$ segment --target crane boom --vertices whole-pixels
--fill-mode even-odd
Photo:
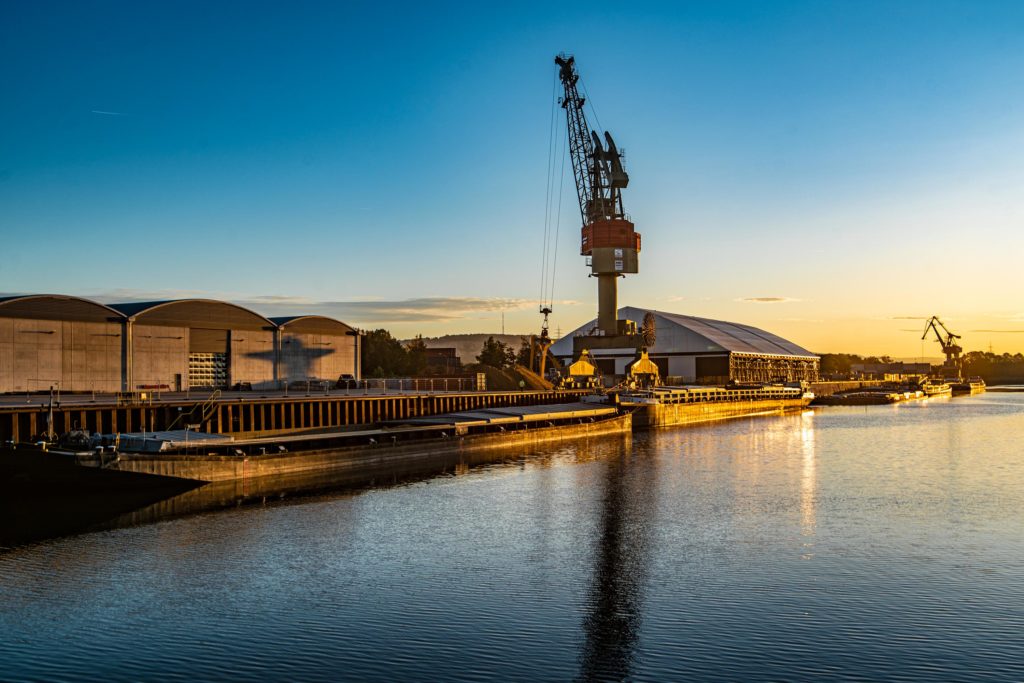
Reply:
[[[621,154],[609,132],[604,132],[604,143],[598,132],[589,127],[584,110],[585,98],[578,93],[579,74],[575,71],[575,59],[571,56],[559,55],[554,60],[560,68],[559,74],[565,93],[560,105],[566,110],[568,129],[569,151],[575,179],[582,220],[584,224],[603,219],[625,219],[620,189],[627,187],[629,179],[622,164]]]
[[[598,331],[609,336],[623,334],[617,316],[617,278],[628,273],[637,273],[640,238],[624,211],[621,190],[628,186],[629,178],[622,164],[622,154],[608,131],[602,135],[589,127],[584,111],[585,98],[578,91],[579,74],[576,70],[574,57],[561,54],[555,58],[564,92],[560,105],[566,112],[569,148],[581,214],[581,254],[589,257],[593,275],[599,279]]]
[[[961,336],[951,332],[937,316],[932,316],[926,323],[921,340],[925,340],[928,336],[930,331],[934,332],[937,340],[941,345],[943,352],[946,356],[946,365],[959,371],[960,355],[963,349],[955,340],[962,338]]]
[[[587,123],[584,111],[585,98],[580,96],[577,87],[579,76],[575,71],[574,56],[557,55],[554,62],[560,67],[559,76],[564,88],[565,94],[560,103],[567,115],[569,152],[577,191],[582,220],[584,224],[588,222],[588,208],[591,204],[591,186],[588,180],[592,174],[591,167],[593,153],[590,128]]]

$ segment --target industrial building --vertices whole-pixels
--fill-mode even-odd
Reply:
[[[276,389],[295,381],[336,380],[342,375],[360,376],[358,331],[344,323],[321,315],[270,319],[238,305],[216,300],[192,299],[105,305],[78,297],[59,295],[25,295],[0,298],[0,393],[42,391],[51,387],[71,392],[100,392],[241,387],[257,389]]]
[[[425,349],[427,368],[433,373],[446,375],[457,374],[462,370],[461,358],[457,355],[459,351],[454,347],[429,347]]]
[[[851,376],[860,379],[878,379],[890,381],[900,381],[913,377],[927,377],[932,371],[931,363],[907,363],[900,361],[895,362],[861,363],[851,363]]]
[[[650,358],[658,367],[662,377],[670,383],[701,383],[799,381],[814,381],[818,379],[819,357],[796,344],[771,333],[748,325],[632,307],[618,308],[618,319],[631,321],[639,328],[648,312],[654,317],[656,342],[648,349]],[[606,375],[622,375],[636,358],[636,346],[609,346],[604,335],[590,335],[591,331],[597,329],[598,320],[594,320],[556,341],[550,352],[564,364],[573,361],[574,344],[588,348],[597,367]]]

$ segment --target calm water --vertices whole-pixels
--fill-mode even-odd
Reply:
[[[573,680],[1023,680],[1024,671],[1024,394],[989,394],[888,407],[840,408],[603,440],[568,448],[537,451],[517,460],[409,484],[245,507],[51,541],[0,553],[0,679],[181,680]]]

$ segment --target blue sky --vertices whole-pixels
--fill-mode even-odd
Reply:
[[[206,295],[228,298],[272,314],[320,310],[364,326],[386,326],[401,335],[498,330],[502,309],[510,332],[536,328],[555,52],[574,52],[601,125],[625,148],[631,181],[624,200],[644,239],[640,274],[622,281],[621,302],[766,326],[814,350],[927,355],[909,318],[943,315],[972,348],[1024,349],[1024,308],[1017,270],[1024,245],[1021,160],[1024,156],[1024,4],[1013,2],[772,2],[481,6],[474,4],[208,3],[24,3],[0,8],[0,45],[6,96],[0,115],[0,292],[59,292],[113,299]],[[566,332],[593,317],[596,288],[578,254],[578,212],[571,184],[564,185],[553,324]]]

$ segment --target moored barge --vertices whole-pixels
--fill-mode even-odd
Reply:
[[[955,381],[950,384],[953,395],[972,395],[985,392],[987,387],[985,381],[979,377],[972,377],[965,379]]]
[[[9,445],[0,451],[0,461],[11,476],[25,470],[51,469],[66,478],[75,474],[70,465],[81,466],[83,484],[91,481],[85,470],[154,475],[154,481],[168,478],[210,482],[309,473],[341,472],[367,466],[407,463],[431,458],[443,453],[464,452],[632,432],[632,416],[611,406],[576,403],[540,406],[520,406],[433,416],[431,424],[389,424],[373,429],[317,432],[244,439],[186,431],[88,437],[87,448],[63,448],[46,444]],[[140,481],[128,477],[124,481],[135,487]]]
[[[633,425],[635,429],[655,428],[697,424],[738,417],[772,414],[802,409],[808,406],[814,398],[814,394],[807,391],[801,386],[766,385],[745,387],[661,386],[639,391],[617,394],[618,405],[634,410]]]

